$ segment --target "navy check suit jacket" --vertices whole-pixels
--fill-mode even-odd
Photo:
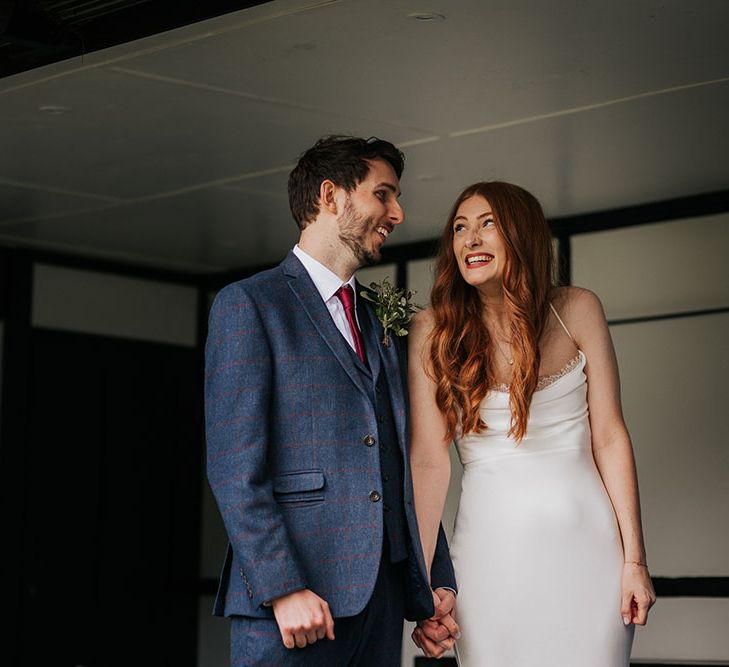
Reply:
[[[264,601],[307,587],[329,602],[333,617],[351,616],[360,612],[369,600],[376,580],[383,546],[383,503],[370,501],[370,492],[381,489],[379,447],[368,446],[368,436],[377,433],[377,415],[352,354],[306,270],[292,252],[279,266],[221,289],[212,307],[206,349],[205,397],[209,479],[230,539],[214,610],[217,615],[272,616]],[[381,363],[387,375],[400,450],[405,464],[403,493],[409,538],[406,592],[406,616],[413,621],[433,614],[432,596],[426,575],[414,509],[412,481],[407,461],[408,409],[404,354],[399,343],[388,347],[380,346]],[[455,578],[442,528],[432,571],[433,585],[455,587]],[[380,337],[383,330],[369,306],[363,310]]]

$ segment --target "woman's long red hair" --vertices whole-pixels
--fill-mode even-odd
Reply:
[[[480,195],[490,203],[497,229],[502,237],[506,253],[502,282],[506,312],[511,325],[513,375],[510,387],[511,424],[509,432],[518,442],[525,437],[530,404],[537,386],[540,361],[539,343],[548,315],[550,292],[553,286],[553,271],[551,235],[540,204],[533,195],[516,185],[496,181],[476,183],[466,188],[453,205],[442,235],[436,265],[435,279],[431,294],[431,305],[436,323],[430,337],[430,368],[436,387],[436,403],[447,419],[448,437],[453,439],[458,429],[463,434],[482,431],[488,427],[480,416],[480,405],[494,381],[491,369],[491,350],[489,333],[484,323],[484,307],[477,290],[463,280],[453,250],[453,220],[461,203],[474,195]]]

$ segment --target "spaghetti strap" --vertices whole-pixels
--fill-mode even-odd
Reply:
[[[562,327],[566,333],[573,343],[575,342],[571,334],[564,323],[551,302],[550,301],[549,305],[552,311]]]

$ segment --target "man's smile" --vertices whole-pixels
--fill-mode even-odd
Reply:
[[[382,236],[383,240],[383,241],[387,239],[392,230],[392,228],[382,225],[381,225],[377,227],[375,231]]]

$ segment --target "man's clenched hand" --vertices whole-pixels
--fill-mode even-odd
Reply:
[[[272,601],[272,607],[281,635],[283,643],[289,649],[304,647],[326,637],[334,641],[334,623],[327,602],[308,589],[304,589],[277,598]]]

